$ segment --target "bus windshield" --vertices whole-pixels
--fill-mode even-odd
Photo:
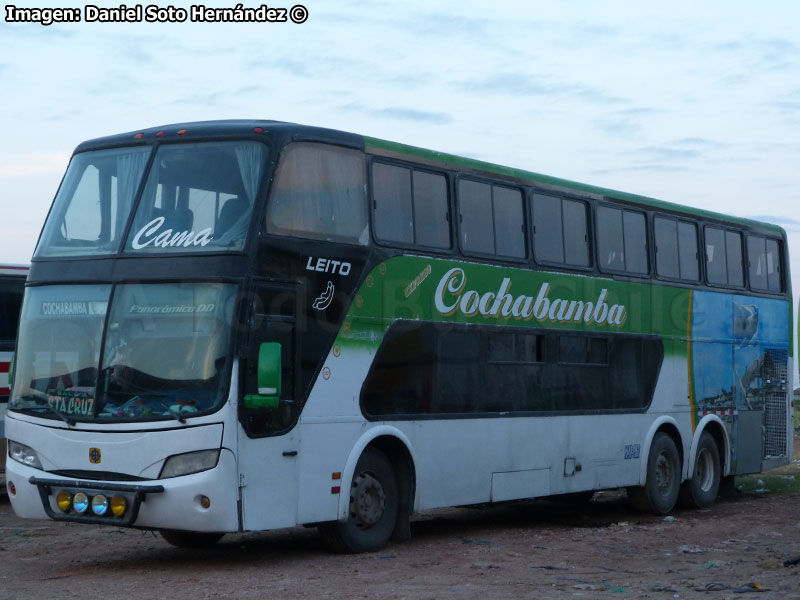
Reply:
[[[9,410],[29,411],[38,416],[85,421],[176,419],[213,410],[223,401],[222,374],[226,371],[236,286],[231,284],[122,284],[112,290],[110,285],[54,286],[29,288],[23,308],[23,322],[18,351],[20,368],[15,377],[15,385]]]
[[[262,143],[243,141],[161,145],[148,166],[152,147],[135,147],[79,153],[73,157],[44,228],[35,257],[114,255],[123,247],[127,253],[176,253],[242,250],[249,227],[252,210],[262,177],[267,151]],[[123,240],[143,177],[145,183],[127,239]]]

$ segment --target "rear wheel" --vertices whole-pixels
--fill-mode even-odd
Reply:
[[[703,432],[700,438],[697,450],[692,477],[681,485],[680,501],[683,506],[699,508],[704,508],[713,504],[716,500],[719,491],[721,471],[719,451],[713,437],[707,432]]]
[[[174,546],[184,548],[198,548],[211,546],[217,543],[224,535],[224,533],[215,533],[193,532],[177,530],[163,529],[160,532],[161,536],[169,543]]]
[[[331,549],[337,552],[349,553],[372,552],[383,548],[392,536],[398,513],[398,487],[395,473],[390,462],[384,453],[374,448],[367,448],[358,461],[349,490],[350,496],[347,520],[321,524],[319,530],[324,543]]]
[[[657,432],[653,439],[648,459],[646,482],[643,487],[629,488],[629,494],[632,502],[637,509],[642,511],[661,515],[669,513],[674,507],[677,501],[680,489],[681,467],[680,455],[673,439],[667,434],[663,432]]]

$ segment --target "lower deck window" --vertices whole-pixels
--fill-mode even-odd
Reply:
[[[361,399],[364,412],[371,417],[410,417],[426,415],[513,413],[567,413],[644,410],[651,401],[663,357],[663,344],[657,336],[617,334],[602,334],[548,330],[521,331],[517,328],[436,323],[398,320],[388,331],[362,388]]]

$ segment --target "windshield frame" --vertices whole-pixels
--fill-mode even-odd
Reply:
[[[85,415],[62,411],[58,401],[53,404],[42,391],[35,390],[31,394],[19,392],[21,370],[18,362],[8,404],[9,411],[54,421],[62,421],[72,428],[77,422],[86,425],[150,424],[176,421],[186,427],[186,420],[218,413],[228,402],[240,329],[237,325],[241,308],[242,281],[228,278],[206,278],[201,280],[162,280],[64,285],[59,283],[28,286],[25,299],[29,299],[28,290],[60,287],[65,288],[108,288],[108,302],[102,321],[97,359],[92,365],[95,369],[92,413]],[[174,411],[166,407],[164,413],[156,415],[118,416],[102,416],[101,411],[107,401],[106,393],[103,389],[103,366],[106,361],[106,346],[109,335],[109,324],[116,306],[115,301],[121,296],[119,289],[123,286],[220,285],[219,296],[228,298],[233,308],[226,314],[222,309],[220,322],[225,328],[225,342],[227,346],[224,356],[224,365],[219,369],[215,388],[210,391],[210,400],[208,408],[194,412]],[[22,334],[29,320],[24,304],[19,327]],[[37,406],[23,405],[36,397],[45,401]],[[228,296],[222,286],[229,286]]]
[[[275,158],[275,144],[269,137],[248,135],[226,135],[164,141],[161,140],[109,145],[86,146],[82,145],[73,153],[55,196],[51,203],[34,251],[32,262],[104,259],[121,257],[132,258],[144,258],[192,256],[247,255],[258,230],[263,210],[270,187]],[[264,149],[259,166],[261,171],[250,214],[249,223],[244,231],[244,238],[240,247],[236,248],[215,247],[211,250],[194,250],[190,247],[168,249],[138,254],[130,250],[130,237],[136,234],[132,230],[160,147],[224,143],[230,142],[259,143]],[[47,251],[42,245],[48,229],[55,227],[49,223],[60,214],[65,214],[66,210],[55,203],[67,187],[69,170],[76,158],[87,153],[133,149],[148,148],[149,152],[146,164],[140,176],[121,235],[112,252],[102,253],[60,254]]]

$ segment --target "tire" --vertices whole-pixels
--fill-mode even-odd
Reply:
[[[716,501],[719,492],[721,476],[721,463],[718,449],[714,439],[708,432],[703,432],[698,444],[692,477],[682,484],[679,499],[681,505],[686,507],[703,508],[710,506]]]
[[[350,504],[347,520],[320,524],[319,529],[322,540],[329,549],[342,553],[357,553],[378,551],[387,544],[393,533],[397,519],[399,502],[397,481],[394,469],[384,453],[374,448],[367,448],[358,460],[350,487]]]
[[[163,529],[159,531],[164,540],[174,546],[184,548],[199,548],[211,546],[217,543],[224,535],[224,533],[215,533],[193,532],[177,530]]]
[[[674,441],[669,435],[663,432],[657,432],[653,439],[648,458],[646,484],[642,487],[629,488],[628,492],[634,507],[638,510],[664,516],[674,508],[679,496],[681,475],[682,471],[680,456]]]

